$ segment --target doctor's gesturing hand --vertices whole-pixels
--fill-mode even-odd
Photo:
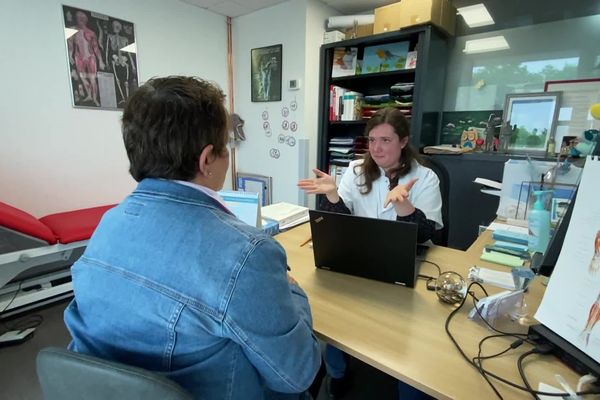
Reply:
[[[413,178],[405,185],[399,184],[388,193],[386,200],[384,204],[385,209],[391,202],[394,206],[398,216],[402,217],[410,215],[415,212],[415,208],[408,198],[410,190],[414,185],[418,178]]]
[[[334,203],[339,203],[340,198],[337,192],[337,187],[334,178],[322,171],[315,168],[313,171],[317,177],[313,178],[303,179],[298,182],[298,187],[303,190],[308,194],[325,194],[329,202]]]

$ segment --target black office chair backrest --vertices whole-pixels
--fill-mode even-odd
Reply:
[[[163,376],[143,369],[105,360],[90,356],[69,351],[61,348],[50,347],[41,350],[37,357],[37,372],[45,400],[78,400],[82,399],[91,400],[121,399],[134,400],[191,400],[192,396],[177,384]]]
[[[449,204],[450,182],[449,175],[447,169],[441,162],[430,156],[428,157],[424,157],[426,162],[425,166],[431,169],[437,175],[440,182],[440,189],[442,200],[442,221],[444,225],[443,229],[437,231],[432,239],[435,244],[442,246],[448,246],[449,218]]]

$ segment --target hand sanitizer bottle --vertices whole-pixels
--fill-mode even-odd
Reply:
[[[545,253],[549,243],[550,237],[550,212],[544,208],[543,195],[547,193],[551,193],[551,191],[535,191],[536,200],[532,210],[530,210],[528,217],[528,227],[529,231],[528,250],[533,253],[534,252]]]

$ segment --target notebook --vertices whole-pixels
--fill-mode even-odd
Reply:
[[[401,285],[414,288],[418,273],[415,261],[415,256],[417,241],[417,227],[415,223],[410,223],[353,216],[322,211],[309,210],[313,249],[316,267],[328,270]]]

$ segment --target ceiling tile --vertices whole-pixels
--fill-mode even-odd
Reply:
[[[220,0],[180,0],[182,1],[189,4],[201,7],[202,8],[208,8],[211,6],[220,2]]]
[[[397,0],[322,0],[326,3],[331,7],[335,9],[344,14],[349,15],[357,13],[372,13],[375,8],[397,2]]]
[[[236,17],[247,14],[254,11],[253,9],[230,0],[226,1],[220,1],[216,4],[209,6],[207,9],[214,12],[225,16]]]
[[[258,10],[264,8],[265,8],[279,4],[287,1],[289,0],[233,0],[253,10]]]

